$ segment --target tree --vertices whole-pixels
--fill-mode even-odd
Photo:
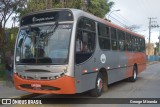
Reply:
[[[1,42],[0,47],[0,49],[2,53],[1,52],[0,54],[2,54],[2,57],[5,58],[4,55],[5,55],[5,51],[3,50],[5,50],[4,46],[5,36],[5,29],[6,23],[11,16],[15,11],[17,9],[23,4],[23,0],[0,0],[0,44]]]
[[[24,15],[28,13],[30,13],[36,11],[47,9],[48,4],[49,6],[49,7],[53,5],[49,5],[53,3],[50,1],[57,1],[55,0],[26,0],[28,1],[24,2],[24,6],[23,7],[16,10],[16,14],[19,16],[16,16],[17,20],[19,21],[20,18]]]
[[[2,28],[5,28],[6,23],[11,16],[16,10],[17,9],[23,4],[24,0],[23,1],[22,3],[22,0],[1,0],[0,3],[0,23],[2,24]]]
[[[114,3],[113,2],[109,2],[109,0],[28,0],[26,4],[26,8],[22,9],[16,12],[20,13],[19,15],[20,17],[27,13],[29,13],[35,11],[42,10],[50,8],[72,8],[81,9],[90,13],[92,13],[92,14],[102,18],[109,12],[111,7],[112,7]]]
[[[90,0],[88,6],[88,12],[89,12],[95,15],[96,16],[103,18],[104,18],[105,14],[107,14],[110,10],[110,8],[115,4],[113,2],[109,2],[109,0]]]
[[[7,33],[6,38],[6,42],[5,40],[6,45],[5,46],[4,45],[5,49],[6,52],[14,49],[14,47],[17,35],[18,31],[18,27],[13,27],[15,28],[8,28],[4,31]],[[8,43],[10,44],[7,44]]]
[[[159,51],[159,43],[157,41],[155,44],[154,51],[154,55],[158,55]]]

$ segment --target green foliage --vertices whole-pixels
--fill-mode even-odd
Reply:
[[[18,28],[8,28],[4,31],[7,32],[8,36],[6,36],[5,41],[6,39],[5,43],[5,47],[4,45],[5,52],[9,51],[14,49],[16,39],[18,31]]]
[[[0,55],[2,56],[0,60],[3,62],[5,62],[5,54],[7,49],[13,49],[12,42],[4,43],[6,42],[5,39],[6,39],[5,36],[6,24],[9,19],[13,14],[13,13],[17,13],[17,10],[20,10],[20,8],[24,7],[24,2],[27,0],[0,0]],[[13,26],[15,24],[14,22]],[[14,37],[14,35],[11,36]],[[15,41],[14,39],[13,43]],[[14,19],[15,21],[15,18]]]
[[[28,13],[30,13],[34,11],[43,10],[45,9],[45,3],[43,1],[45,0],[39,0],[39,2],[36,0],[26,0],[28,1],[24,2],[23,7],[17,9],[15,13],[18,14],[18,18],[17,16],[18,20],[18,22],[20,18],[24,15]]]
[[[110,10],[110,9],[113,4],[113,2],[108,2],[108,0],[107,1],[105,0],[91,0],[88,7],[88,12],[89,12],[95,15],[96,16],[103,18],[104,18],[105,14],[107,14]]]
[[[155,43],[156,47],[154,49],[154,55],[158,55],[159,49],[159,43],[157,42]]]
[[[42,0],[38,0],[38,3],[37,0],[28,0],[26,3],[26,8],[21,9],[16,12],[20,14],[19,15],[20,17],[27,13],[33,12],[34,11],[43,10],[47,8],[49,8],[47,4],[47,1],[52,4],[51,7],[52,8],[69,8],[84,9],[84,7],[86,11],[99,17],[104,18],[105,14],[107,14],[110,10],[110,9],[113,5],[115,3],[111,2],[107,1],[109,0],[88,0],[88,3],[85,4],[84,1],[86,0],[65,0],[65,3],[64,0],[50,0],[52,1],[48,0],[46,1]]]
[[[25,0],[0,0],[0,24],[3,24],[1,25],[3,29],[4,28],[5,28],[6,23],[13,13],[17,12],[15,11],[17,10],[24,6],[23,4]]]
[[[52,2],[52,7],[55,8],[74,8],[79,9],[82,7],[81,3],[82,5],[81,0],[66,0],[66,2],[64,2],[60,0],[59,1],[55,0],[56,1]]]
[[[27,7],[28,12],[31,12],[40,10],[44,10],[45,8],[45,4],[46,6],[45,2],[42,1],[44,0],[39,0],[39,2],[38,2],[35,0],[31,0],[28,2],[27,3],[28,9]]]

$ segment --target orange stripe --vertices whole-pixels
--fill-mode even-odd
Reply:
[[[47,81],[41,80],[28,80],[20,78],[17,74],[14,74],[14,84],[16,88],[16,89],[25,91],[33,93],[48,94],[75,94],[75,79],[73,77],[65,76],[55,80],[45,80]],[[50,86],[60,88],[60,90],[35,90],[23,88],[19,85],[23,85],[24,84],[38,84]]]
[[[139,73],[146,69],[146,63],[145,65],[146,61],[146,57],[145,53],[139,52],[133,52],[135,53],[129,52],[127,52],[125,53],[128,60],[127,66],[134,65],[136,63],[138,66],[138,73]],[[133,68],[131,67],[129,68],[127,68],[127,72],[126,75],[127,77],[131,77],[133,74],[132,70],[133,72]],[[141,65],[142,64],[144,65]]]

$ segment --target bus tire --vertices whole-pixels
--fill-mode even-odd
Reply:
[[[95,88],[90,91],[90,95],[94,97],[98,97],[101,96],[103,89],[103,77],[101,72],[99,72],[96,79]]]
[[[131,82],[135,82],[137,78],[137,69],[135,65],[133,68],[133,73],[132,77],[129,78],[130,83]]]

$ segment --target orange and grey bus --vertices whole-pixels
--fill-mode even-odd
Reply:
[[[72,94],[81,93],[86,91],[90,92],[92,96],[100,96],[103,91],[107,90],[109,84],[125,79],[127,79],[133,82],[137,80],[137,75],[141,72],[146,68],[145,41],[144,37],[140,35],[118,26],[81,10],[75,9],[55,9],[53,10],[48,10],[30,13],[22,17],[20,21],[20,26],[18,36],[16,42],[15,48],[14,73],[14,84],[16,89],[25,91],[33,93],[50,94]]]

